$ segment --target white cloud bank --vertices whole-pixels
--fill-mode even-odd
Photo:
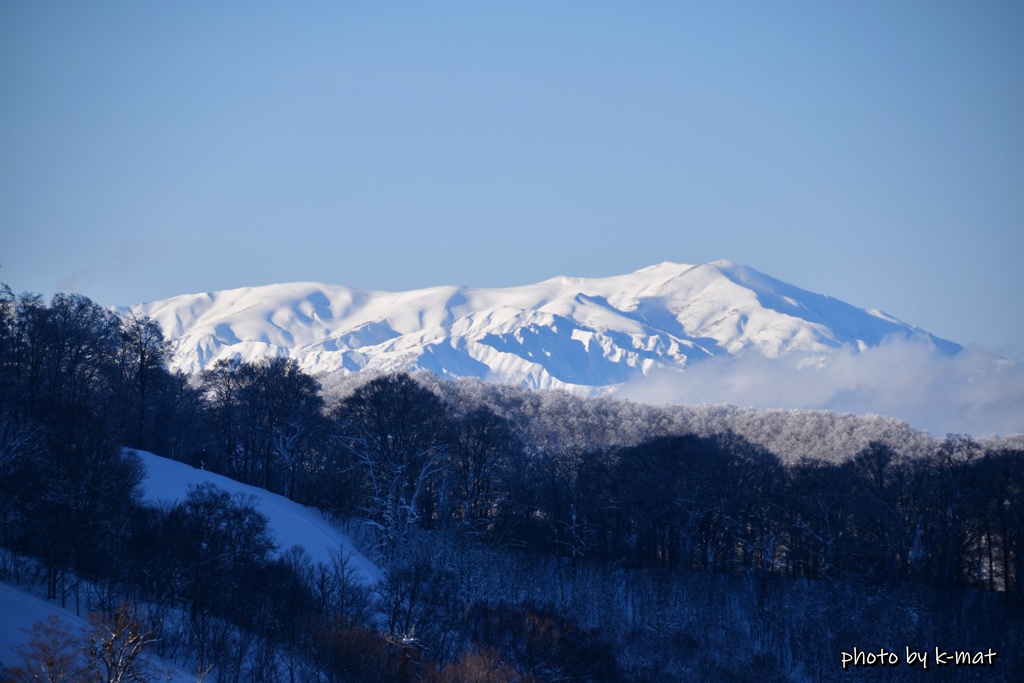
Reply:
[[[848,348],[824,355],[794,357],[772,360],[752,351],[734,358],[722,357],[695,363],[683,372],[656,371],[642,381],[624,386],[619,395],[639,401],[682,404],[727,403],[742,407],[812,409],[893,416],[938,436],[951,432],[978,435],[1024,433],[1024,366],[978,349],[969,348],[952,357],[944,357],[924,343],[899,340],[891,340],[860,353]]]

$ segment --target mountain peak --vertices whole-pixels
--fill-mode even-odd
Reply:
[[[876,346],[889,336],[928,337],[950,354],[960,349],[894,319],[792,286],[727,259],[697,265],[663,262],[623,275],[598,278],[557,277],[530,285],[493,289],[477,289],[450,285],[402,292],[369,291],[311,282],[289,283],[180,296],[132,308],[158,321],[171,343],[174,367],[198,373],[220,358],[291,357],[313,372],[351,372],[363,369],[427,369],[446,376],[472,376],[536,387],[591,391],[628,382],[660,366],[682,370],[691,363],[750,350],[772,358],[795,352],[812,353],[844,347],[856,350]]]

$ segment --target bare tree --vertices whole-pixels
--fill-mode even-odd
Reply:
[[[27,643],[13,647],[24,663],[7,671],[7,679],[13,683],[150,683],[163,676],[145,655],[155,641],[154,632],[146,627],[138,618],[133,607],[124,602],[111,619],[107,621],[96,614],[90,615],[90,622],[77,639],[57,616],[52,614],[25,630],[31,637]]]
[[[75,680],[81,673],[81,664],[78,654],[78,645],[66,625],[55,614],[50,614],[46,619],[37,622],[27,629],[22,629],[31,637],[27,643],[13,646],[13,651],[22,658],[24,664],[10,668],[7,672],[7,679],[12,683],[56,683]]]
[[[508,461],[520,448],[507,421],[485,407],[480,407],[461,417],[457,422],[452,447],[452,479],[454,497],[452,515],[460,526],[472,531],[486,531],[492,523],[498,507],[506,495],[501,478],[501,473]]]
[[[265,443],[261,451],[264,455],[264,488],[272,489],[272,473],[280,469],[283,479],[283,492],[286,497],[295,498],[296,478],[303,460],[317,445],[323,432],[322,425],[323,402],[318,381],[302,370],[294,359],[276,358],[259,362],[256,366],[252,400],[259,417],[258,422],[259,435]]]
[[[389,556],[411,528],[435,512],[441,478],[448,465],[447,408],[436,394],[420,386],[406,374],[396,374],[378,378],[359,388],[341,406],[339,416],[341,423],[339,439],[352,456],[363,477],[364,509],[379,532],[381,550]]]
[[[106,621],[92,614],[86,642],[83,648],[86,656],[83,680],[98,683],[148,683],[158,678],[159,674],[151,662],[144,656],[150,645],[156,642],[154,632],[140,622],[133,608],[124,602],[111,621]]]
[[[152,384],[164,370],[168,354],[168,347],[159,324],[147,316],[138,316],[132,311],[121,319],[121,344],[118,363],[127,396],[130,405],[134,404],[135,422],[134,428],[128,428],[125,433],[141,448],[145,442],[147,433],[147,416],[152,397]]]

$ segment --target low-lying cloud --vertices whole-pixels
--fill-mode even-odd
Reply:
[[[860,353],[848,347],[831,353],[769,359],[755,352],[694,363],[683,372],[662,370],[623,388],[620,395],[645,402],[690,404],[727,403],[742,407],[769,408],[819,409],[860,414],[877,414],[895,417],[938,436],[952,432],[978,435],[1024,433],[1024,366],[979,349],[968,348],[953,357],[940,356],[933,347],[919,342],[894,339]]]

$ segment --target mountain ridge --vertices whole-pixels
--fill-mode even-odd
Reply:
[[[793,353],[820,354],[844,347],[862,351],[895,336],[922,340],[946,355],[956,355],[962,348],[876,310],[861,309],[829,296],[810,292],[740,264],[720,260],[696,265],[662,262],[627,274],[596,278],[560,276],[517,287],[486,288],[446,285],[401,292],[378,291],[311,282],[287,283],[183,295],[130,308],[159,322],[171,344],[173,368],[196,373],[222,358],[253,360],[269,356],[289,356],[311,372],[426,369],[446,377],[472,376],[538,388],[560,388],[583,392],[608,389],[641,378],[656,368],[682,369],[708,358],[755,352],[772,359]]]

